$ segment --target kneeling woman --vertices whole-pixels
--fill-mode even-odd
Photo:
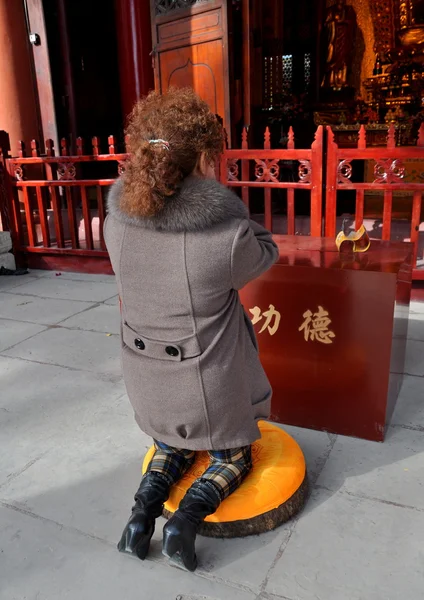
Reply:
[[[242,200],[214,179],[214,164],[222,151],[223,135],[221,126],[206,104],[191,91],[178,89],[161,96],[153,93],[135,105],[128,130],[132,154],[124,175],[114,185],[109,196],[109,212],[105,225],[105,239],[117,280],[122,306],[122,346],[124,379],[137,422],[143,431],[154,438],[156,452],[135,496],[135,505],[118,547],[122,551],[134,553],[141,559],[146,558],[156,519],[160,515],[171,488],[194,462],[196,451],[207,450],[210,456],[210,466],[188,490],[177,511],[164,527],[163,553],[192,571],[196,568],[195,540],[197,528],[205,517],[215,512],[220,503],[238,487],[251,469],[251,444],[260,437],[257,421],[269,417],[271,389],[258,357],[255,334],[239,300],[238,290],[265,271],[276,261],[278,252],[270,233],[250,220]]]

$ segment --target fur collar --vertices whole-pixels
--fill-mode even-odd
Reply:
[[[162,231],[177,232],[203,231],[228,220],[248,218],[248,213],[245,206],[238,196],[215,180],[203,179],[196,177],[189,177],[183,183],[179,191],[167,199],[163,210],[155,216],[150,218],[131,216],[123,212],[120,207],[120,201],[123,190],[122,180],[118,179],[112,186],[108,195],[108,210],[109,214],[126,224]]]

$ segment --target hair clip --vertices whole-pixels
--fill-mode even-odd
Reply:
[[[149,139],[149,144],[161,144],[165,149],[169,151],[170,149],[170,147],[169,142],[166,141],[162,139],[151,139],[150,141]]]

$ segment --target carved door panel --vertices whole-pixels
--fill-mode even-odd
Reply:
[[[171,86],[182,87],[192,87],[209,105],[212,111],[222,117],[228,135],[230,135],[230,106],[228,72],[227,6],[226,0],[151,0],[153,42],[154,46],[155,84],[157,90],[164,92]]]

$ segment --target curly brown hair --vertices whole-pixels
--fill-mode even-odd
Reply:
[[[223,129],[217,118],[191,88],[172,88],[164,96],[156,92],[152,92],[146,97],[138,101],[132,112],[126,132],[129,136],[131,157],[123,177],[124,192],[121,202],[121,210],[134,216],[152,217],[162,210],[168,198],[174,194],[184,179],[195,171],[203,153],[208,163],[213,163],[223,150]],[[168,149],[164,143],[149,143],[153,140],[164,140],[170,144]]]

